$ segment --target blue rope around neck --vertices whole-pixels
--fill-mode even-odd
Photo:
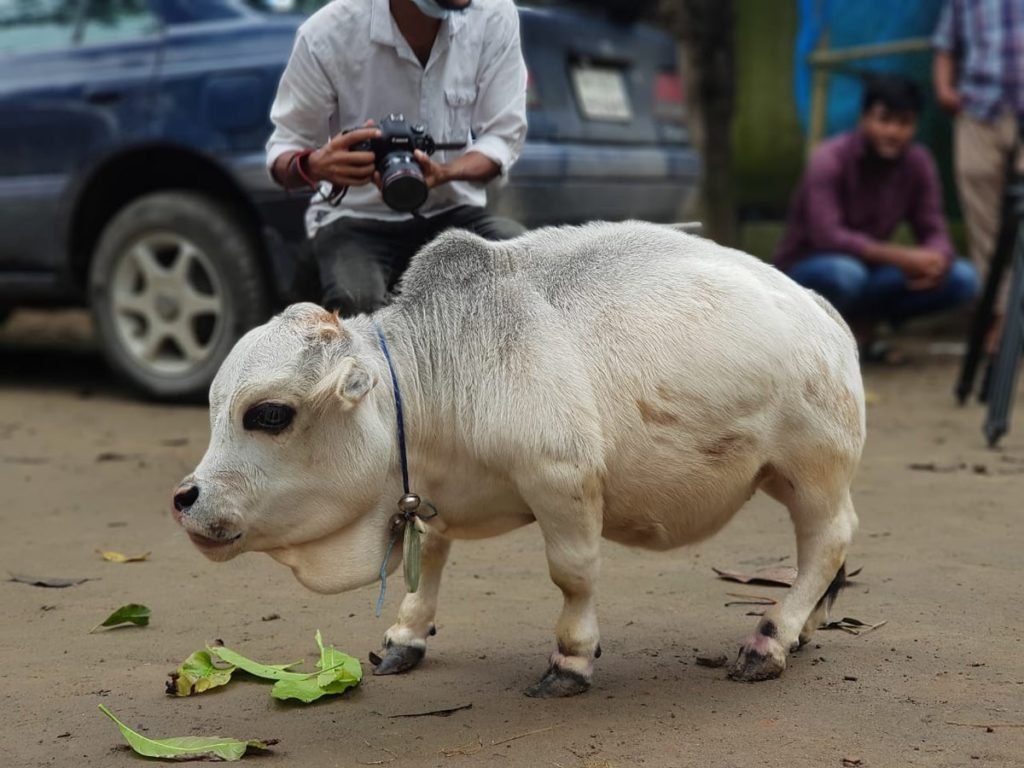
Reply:
[[[387,343],[380,325],[374,322],[380,347],[388,365],[393,386],[396,411],[396,416],[404,496],[399,505],[401,516],[395,523],[379,573],[381,588],[376,606],[375,615],[380,617],[386,593],[387,567],[393,549],[400,535],[408,525],[416,525],[416,517],[423,521],[437,516],[437,510],[430,502],[423,500],[421,504],[432,512],[428,515],[420,514],[419,507],[421,503],[418,497],[413,497],[416,501],[414,507],[406,508],[401,504],[411,495],[410,490],[403,409],[399,385]]]
[[[403,482],[403,493],[410,494],[409,478],[402,401],[399,387],[393,363],[386,340],[380,325],[374,322],[380,346],[388,366],[393,386],[396,411],[398,440],[399,441],[400,459]]]
[[[394,367],[387,343],[380,325],[374,322],[380,347],[387,362],[393,386],[396,411],[397,429],[404,494],[409,494],[409,478],[402,401],[399,387]],[[403,528],[399,527],[391,535],[379,573],[381,587],[375,610],[375,616],[379,618],[381,614],[386,594],[387,568],[393,548]]]

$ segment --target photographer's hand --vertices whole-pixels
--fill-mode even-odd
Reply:
[[[329,143],[313,152],[308,159],[309,170],[316,181],[327,181],[339,186],[361,186],[372,182],[375,170],[374,153],[370,151],[353,151],[351,147],[361,142],[380,136],[380,131],[369,122],[366,127],[357,129],[335,136]]]
[[[498,164],[484,154],[470,150],[447,164],[438,163],[425,153],[417,149],[415,156],[421,167],[428,189],[453,181],[470,181],[486,183],[500,174],[501,168]]]
[[[421,150],[416,150],[414,155],[420,166],[424,176],[424,180],[429,190],[451,180],[448,174],[448,170],[445,165],[435,162],[431,157]]]

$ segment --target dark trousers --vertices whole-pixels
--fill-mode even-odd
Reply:
[[[344,317],[371,312],[388,303],[399,279],[407,268],[414,254],[443,231],[450,228],[466,229],[488,240],[510,239],[524,233],[526,229],[516,222],[489,214],[485,209],[474,206],[461,206],[433,217],[399,222],[342,217],[321,228],[312,239],[312,249],[319,269],[323,306],[332,311],[336,310]]]
[[[806,258],[789,269],[788,274],[796,282],[821,294],[847,319],[868,318],[875,320],[887,320],[896,325],[916,317],[951,310],[971,301],[978,294],[979,278],[972,263],[956,258],[942,282],[935,287],[925,290],[914,290],[908,287],[906,274],[893,265],[872,266],[848,254],[834,253],[823,253]]]

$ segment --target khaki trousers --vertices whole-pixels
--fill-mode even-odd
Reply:
[[[1018,127],[1014,114],[1007,112],[991,122],[982,122],[962,112],[955,118],[954,133],[955,168],[959,197],[967,228],[969,256],[976,266],[984,284],[989,272],[998,235],[1009,159],[1016,150]],[[1008,281],[1004,279],[997,297],[996,310],[997,314],[1005,314],[1009,290]],[[1015,164],[1018,173],[1024,173],[1024,153],[1017,153]]]

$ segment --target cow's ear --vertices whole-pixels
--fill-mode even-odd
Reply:
[[[328,372],[310,394],[313,400],[322,403],[338,401],[344,410],[350,410],[359,404],[376,383],[368,368],[357,358],[349,356],[344,358]]]

